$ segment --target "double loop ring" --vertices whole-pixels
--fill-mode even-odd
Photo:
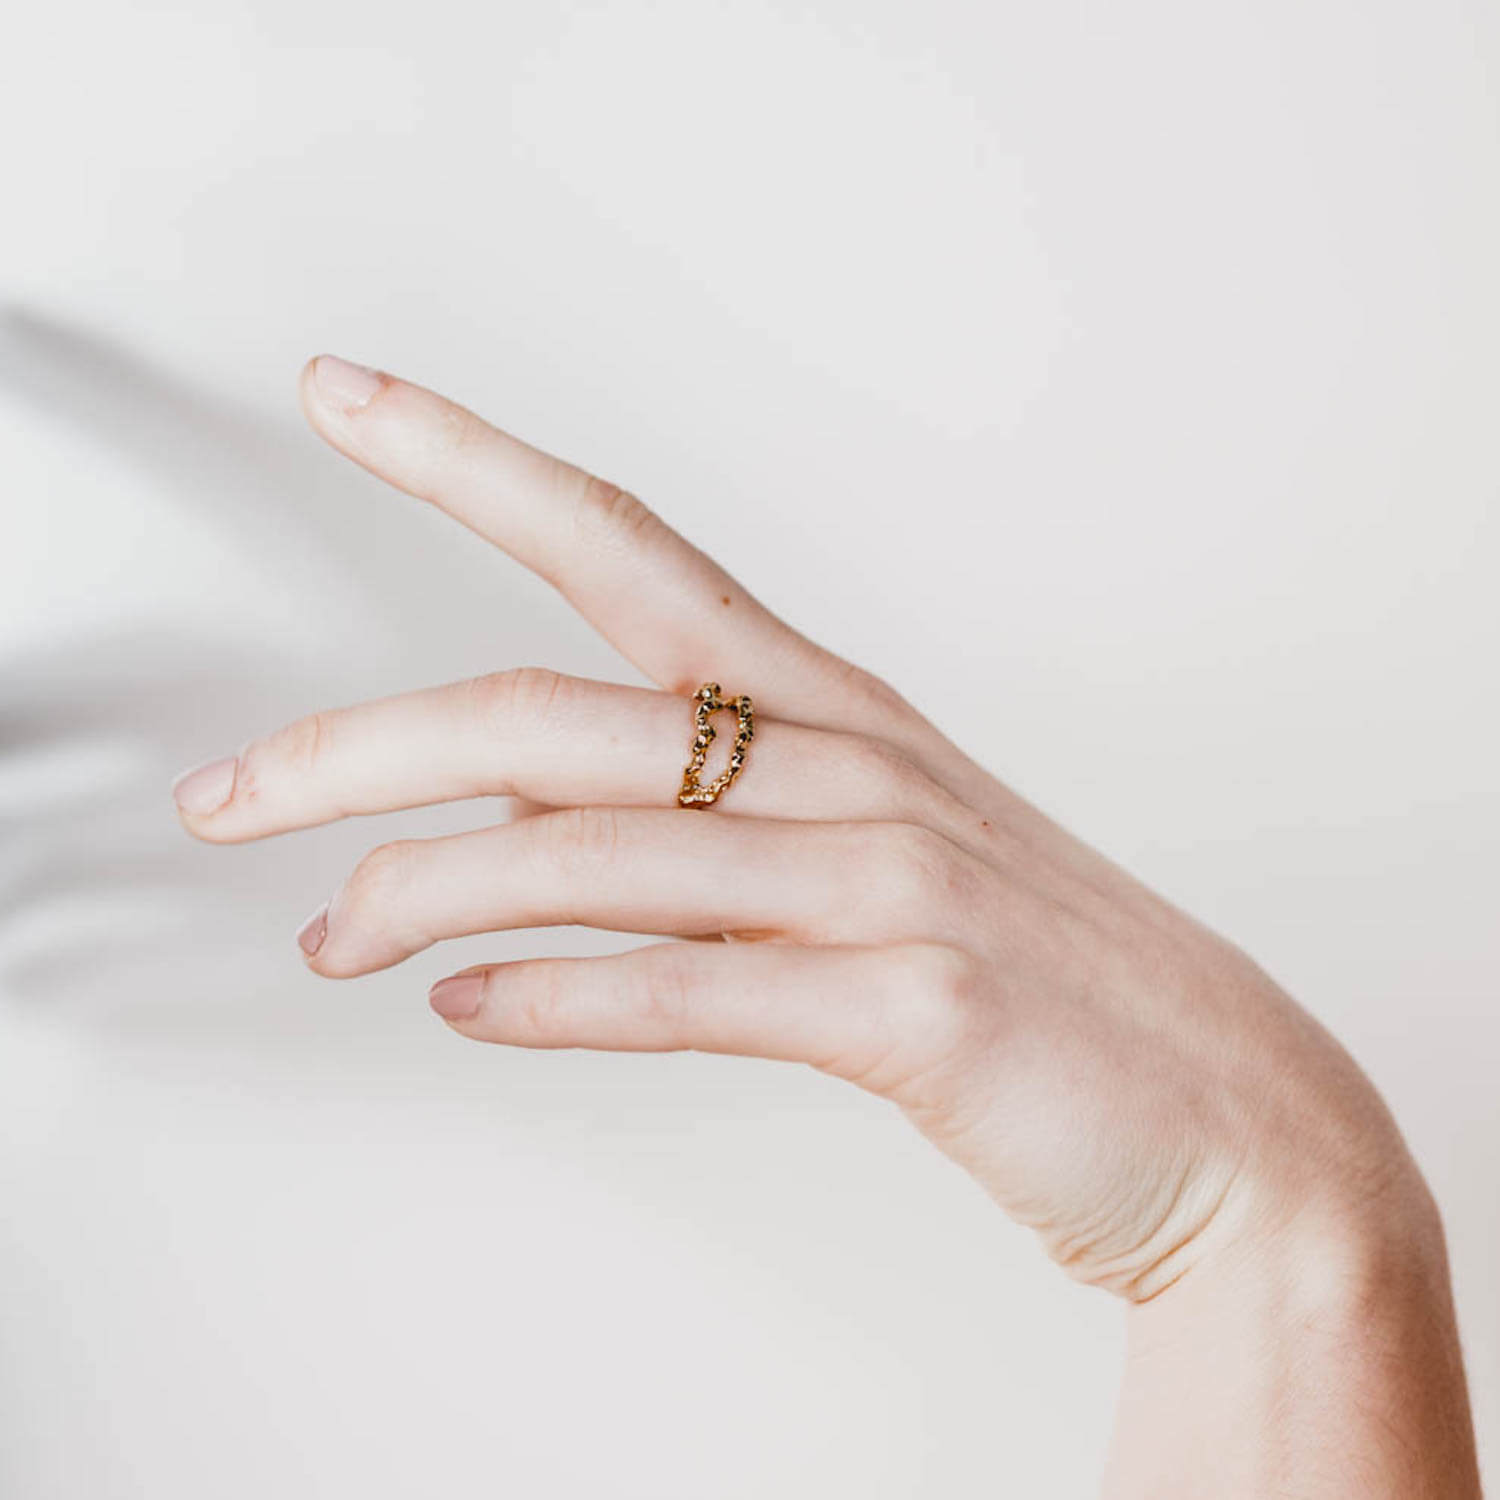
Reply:
[[[748,746],[754,735],[753,706],[748,694],[729,699],[722,699],[720,684],[710,682],[703,685],[694,696],[695,735],[690,759],[684,771],[678,797],[679,805],[686,808],[704,808],[712,805],[736,778],[744,766]],[[727,767],[705,785],[699,780],[710,746],[718,734],[709,720],[714,713],[724,709],[735,710],[738,720],[737,731]]]

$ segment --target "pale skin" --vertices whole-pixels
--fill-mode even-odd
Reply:
[[[368,974],[458,935],[572,923],[669,939],[610,957],[531,959],[468,969],[433,986],[432,1008],[463,1037],[524,1047],[718,1051],[805,1063],[884,1097],[970,1174],[1075,1278],[1117,1294],[1127,1306],[1129,1354],[1103,1493],[1110,1500],[1234,1497],[1473,1500],[1480,1492],[1441,1225],[1425,1184],[1379,1096],[1339,1044],[1240,951],[1149,891],[995,780],[883,683],[796,634],[625,490],[528,446],[428,390],[324,355],[304,369],[300,393],[309,422],[334,447],[392,484],[437,506],[552,583],[658,690],[591,682],[530,667],[312,716],[182,778],[175,793],[185,826],[205,841],[237,842],[368,813],[493,794],[520,798],[524,814],[501,827],[375,847],[298,936],[311,969],[330,978]],[[743,773],[711,810],[681,810],[675,796],[691,733],[691,695],[708,679],[755,698],[757,727]]]

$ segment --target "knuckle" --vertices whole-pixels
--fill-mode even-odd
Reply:
[[[409,889],[415,869],[418,845],[415,841],[399,840],[375,847],[357,865],[346,882],[338,904],[350,914],[392,912],[400,909],[404,893]]]
[[[929,775],[897,747],[875,736],[850,735],[846,749],[851,779],[866,790],[872,799],[903,814],[911,814],[927,809],[935,800],[936,787]]]
[[[906,1024],[919,1053],[929,1062],[964,1054],[986,1009],[984,976],[981,965],[972,955],[958,948],[939,944],[923,944],[903,950],[899,960]]]
[[[328,712],[318,712],[293,722],[248,745],[240,755],[235,788],[236,801],[254,803],[275,779],[315,775],[324,768],[331,752],[334,718]]]
[[[475,413],[455,403],[445,403],[434,426],[434,440],[435,456],[455,454],[482,443],[492,430],[486,422]]]
[[[657,1036],[676,1034],[694,1002],[696,964],[692,953],[671,951],[660,954],[660,961],[645,967],[636,981],[633,1009]]]
[[[517,720],[547,720],[569,680],[559,673],[543,667],[520,667],[475,679],[472,686],[480,716],[488,724],[497,728],[513,727]]]
[[[847,1075],[862,1086],[895,1099],[909,1109],[939,1104],[945,1091],[943,1077],[954,1060],[972,1053],[983,980],[975,961],[963,950],[941,944],[916,943],[882,950],[874,990],[875,1005],[864,1031],[865,1050],[856,1070]]]
[[[911,988],[931,1000],[938,1011],[946,1015],[965,1015],[972,1011],[979,988],[979,966],[969,954],[957,948],[939,944],[915,946],[907,952],[907,977]]]
[[[836,666],[843,690],[861,703],[887,714],[906,716],[912,712],[905,699],[885,680],[867,669],[837,657]]]
[[[602,537],[614,546],[621,541],[638,545],[664,526],[653,511],[631,492],[608,480],[589,474],[582,478],[577,498],[577,513],[581,528],[596,541]]]
[[[929,903],[952,896],[961,887],[963,873],[959,850],[946,837],[922,825],[907,823],[881,824],[877,835],[879,854],[873,866],[885,894],[906,904]]]
[[[526,1039],[536,1042],[545,1042],[557,1035],[561,1027],[565,998],[565,986],[559,965],[544,962],[535,966],[527,976],[527,982],[520,987],[511,1010],[517,1029]]]
[[[545,829],[550,857],[568,871],[575,872],[594,868],[614,858],[619,840],[619,821],[615,810],[607,807],[584,806],[562,810],[538,821]]]

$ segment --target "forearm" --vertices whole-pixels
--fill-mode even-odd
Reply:
[[[1127,1360],[1112,1457],[1104,1488],[1105,1500],[1260,1500],[1478,1500],[1480,1489],[1441,1226],[1425,1190],[1417,1181],[1401,1207],[1365,1223],[1302,1229],[1265,1244],[1245,1243],[1223,1265],[1205,1262],[1153,1301],[1130,1308]]]

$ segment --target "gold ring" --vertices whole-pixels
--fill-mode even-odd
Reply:
[[[688,808],[702,808],[712,805],[743,769],[748,746],[754,735],[753,707],[748,694],[729,699],[722,699],[719,684],[710,682],[703,685],[694,696],[695,737],[689,762],[685,768],[678,796],[678,805]],[[726,709],[737,711],[738,726],[728,766],[706,785],[699,780],[709,748],[717,733],[710,721],[711,714]]]

